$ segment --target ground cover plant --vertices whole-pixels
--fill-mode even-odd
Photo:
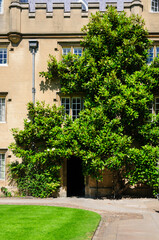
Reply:
[[[3,229],[0,233],[0,239],[7,240],[23,240],[58,240],[84,240],[91,239],[95,230],[99,223],[100,219],[100,215],[96,213],[89,211],[79,209],[65,208],[61,207],[41,206],[32,206],[10,205],[0,205],[0,213],[1,219],[0,224],[0,228]]]

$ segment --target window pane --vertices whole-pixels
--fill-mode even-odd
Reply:
[[[147,62],[148,64],[152,62],[153,61],[154,53],[154,48],[153,47],[149,49],[148,52],[148,57]]]
[[[6,64],[7,62],[7,49],[5,48],[0,48],[0,64]]]
[[[148,109],[149,107],[149,113],[152,114],[153,114],[153,101],[150,105],[149,103]]]
[[[76,118],[78,118],[79,113],[81,109],[81,98],[77,97],[76,98],[72,98],[72,117],[74,121]]]
[[[76,114],[76,110],[73,110],[73,115],[75,118]]]
[[[159,112],[159,108],[157,111],[156,109],[156,114],[158,114]]]
[[[156,57],[158,57],[159,55],[159,47],[156,47]]]
[[[159,10],[159,0],[151,0],[151,10],[154,12],[158,12]]]
[[[0,179],[5,179],[5,154],[0,154]]]
[[[82,48],[74,48],[74,52],[73,52],[75,55],[82,56]]]
[[[63,55],[67,55],[70,51],[71,53],[71,48],[63,48],[63,52],[62,53]]]
[[[156,97],[155,100],[155,113],[158,114],[159,112],[159,97]]]
[[[70,98],[61,98],[61,105],[65,107],[64,108],[66,114],[70,115]]]
[[[81,107],[81,105],[79,104],[77,104],[77,109],[80,109]]]
[[[159,98],[156,98],[156,103],[159,104]]]
[[[0,98],[0,122],[5,122],[5,98]]]
[[[2,0],[0,0],[0,13],[2,13]]]

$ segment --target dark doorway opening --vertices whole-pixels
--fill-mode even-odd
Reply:
[[[73,157],[71,159],[67,160],[67,195],[68,197],[73,196],[77,196],[81,197],[85,195],[84,177],[82,173],[82,163],[81,159]]]

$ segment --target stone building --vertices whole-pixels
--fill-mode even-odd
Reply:
[[[58,92],[60,91],[59,86],[55,86],[44,88],[42,80],[39,76],[39,71],[46,71],[49,54],[54,55],[59,61],[62,57],[62,54],[66,54],[70,52],[81,55],[83,50],[80,46],[80,41],[83,37],[81,30],[82,26],[88,23],[90,15],[98,10],[105,11],[106,5],[113,5],[119,11],[125,10],[128,16],[133,13],[141,15],[145,19],[146,27],[149,32],[149,36],[154,42],[154,47],[150,51],[150,62],[154,56],[159,53],[159,0],[62,0],[0,0],[0,137],[0,186],[11,188],[8,184],[7,168],[7,164],[16,159],[7,148],[13,139],[10,129],[18,127],[23,129],[23,120],[27,115],[26,104],[32,100],[32,92],[36,89],[35,100],[44,101],[47,103],[52,104],[68,106],[70,114],[74,113],[74,118],[78,116],[77,106],[81,109],[82,101],[81,96],[59,96]],[[94,196],[96,191],[96,186],[95,182],[88,178],[84,180],[80,171],[80,161],[73,161],[73,159],[68,162],[65,162],[61,171],[62,177],[61,195],[80,195],[84,191],[86,196]],[[106,195],[111,193],[112,189],[112,179],[109,172],[105,172],[103,183],[99,184],[99,191],[101,195]],[[32,84],[33,74],[35,77],[35,88]],[[156,99],[156,109],[159,106]],[[77,186],[77,178],[80,179]],[[76,172],[75,176],[71,172]],[[76,185],[73,185],[75,181]]]

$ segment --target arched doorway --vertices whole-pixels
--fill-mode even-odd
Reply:
[[[67,160],[67,195],[68,197],[73,196],[84,196],[85,194],[84,177],[82,173],[82,163],[81,159],[73,157]]]

